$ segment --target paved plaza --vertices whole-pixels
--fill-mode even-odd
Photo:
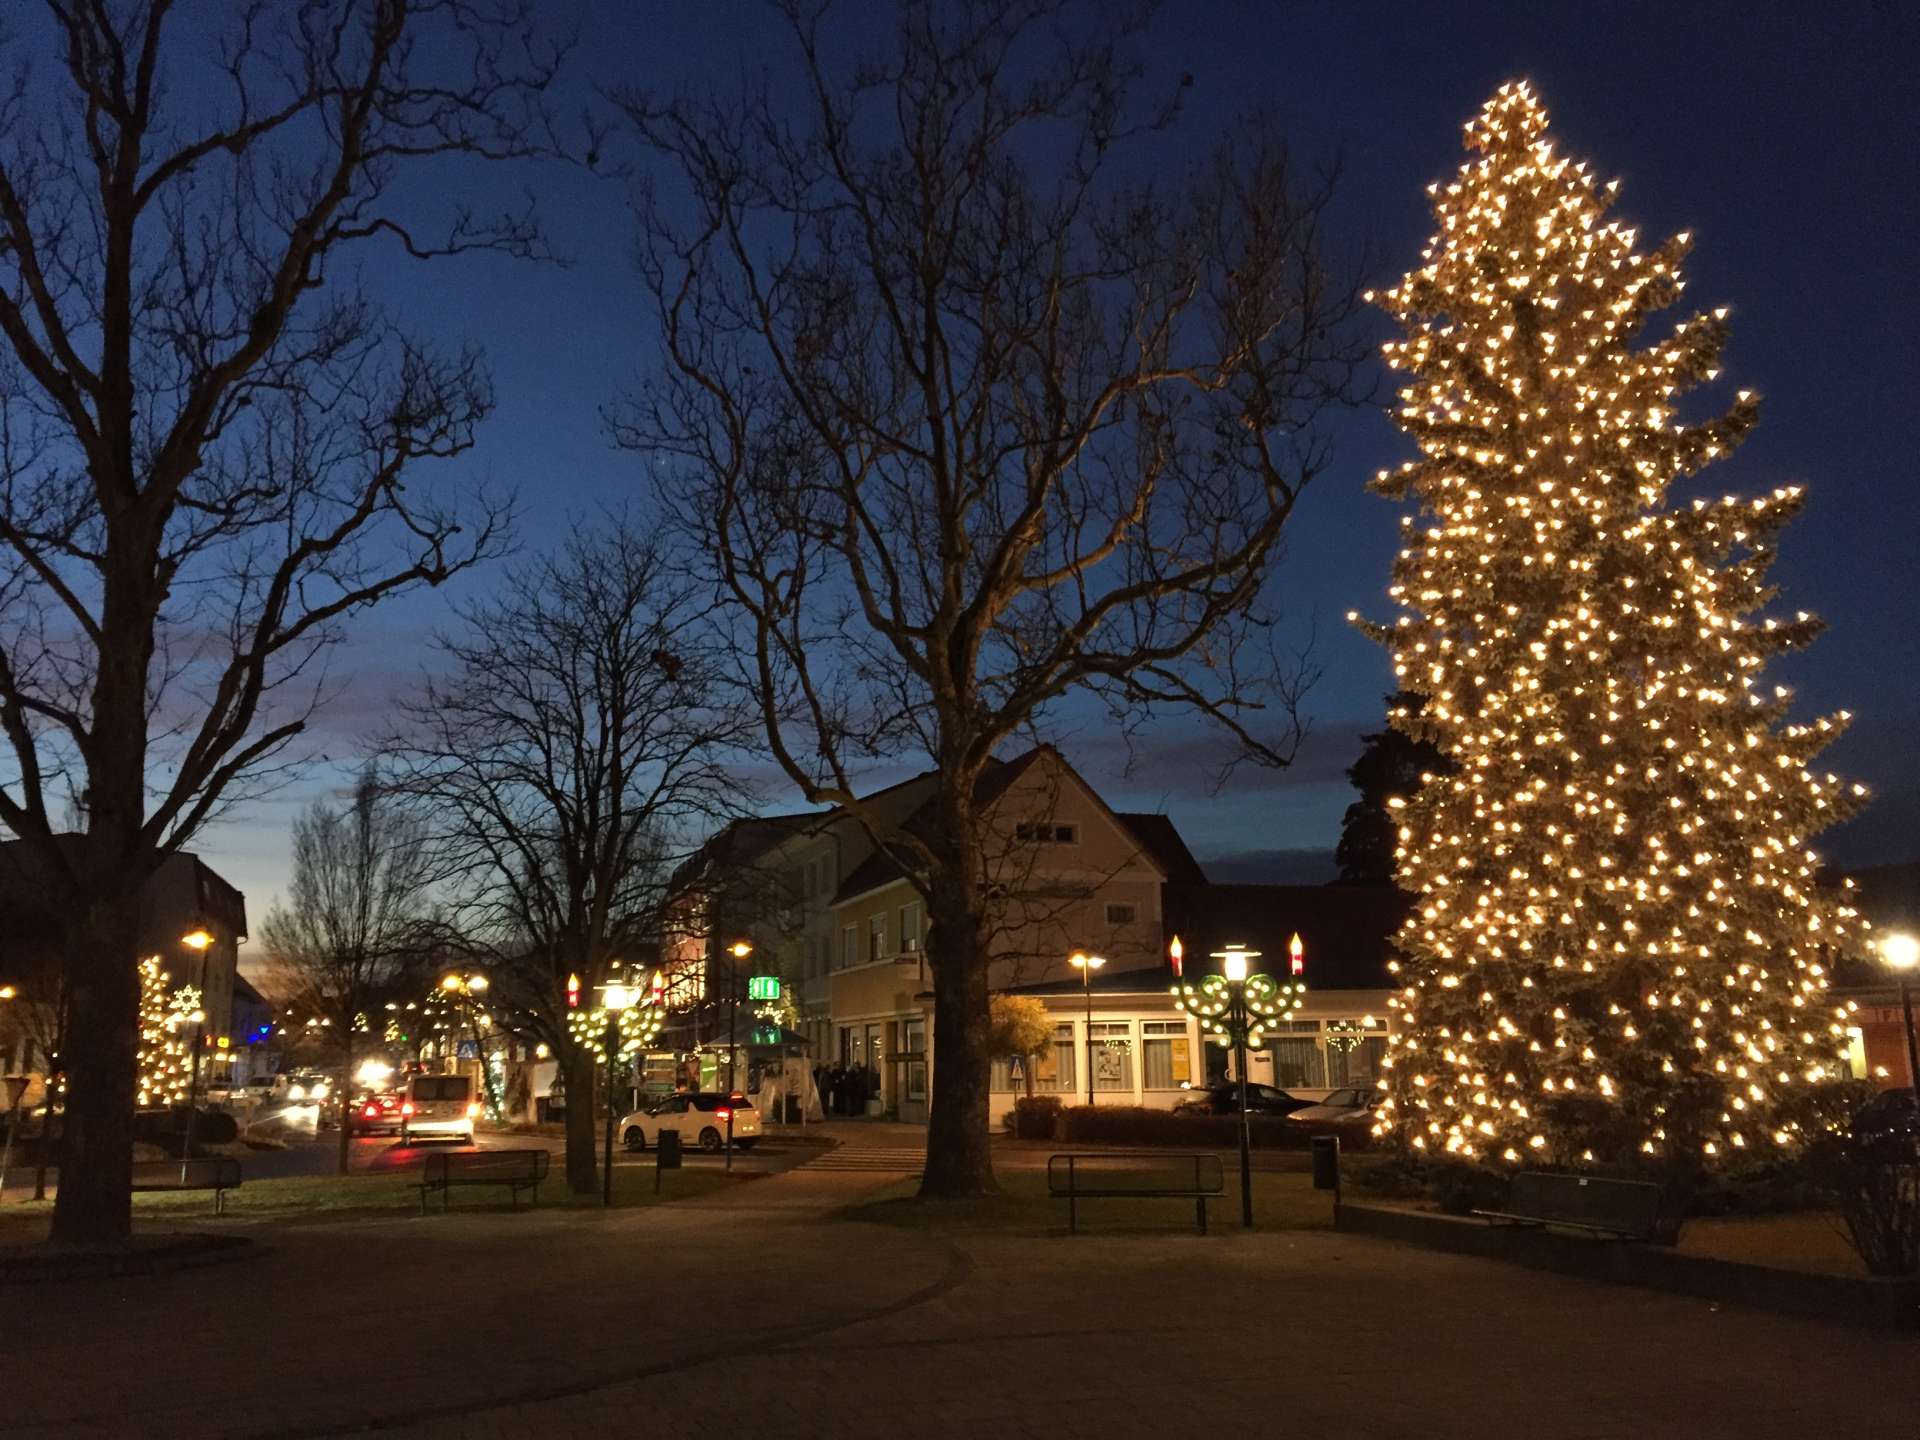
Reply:
[[[1588,1283],[1324,1231],[1056,1235],[910,1228],[837,1219],[834,1211],[890,1182],[885,1174],[804,1167],[684,1203],[624,1212],[500,1211],[255,1229],[256,1246],[237,1262],[145,1278],[8,1289],[1,1433],[53,1437],[144,1435],[289,1436],[377,1431],[454,1437],[533,1436],[1111,1437],[1213,1434],[1385,1437],[1759,1437],[1912,1433],[1920,1396],[1914,1339]]]

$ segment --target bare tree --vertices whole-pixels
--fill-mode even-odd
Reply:
[[[423,826],[381,790],[377,772],[370,766],[358,778],[349,808],[341,809],[319,800],[293,826],[293,867],[288,900],[272,908],[262,926],[262,945],[273,972],[271,986],[280,1002],[324,1021],[324,1038],[337,1061],[337,1096],[340,1112],[339,1173],[349,1170],[353,1069],[360,1030],[385,1023],[387,1002],[418,992],[432,917],[428,898],[429,858]]]
[[[55,1238],[109,1240],[128,1234],[138,895],[145,877],[203,823],[284,765],[320,691],[323,652],[348,616],[417,586],[438,583],[496,547],[502,514],[487,507],[464,517],[422,488],[419,462],[461,454],[493,402],[478,354],[440,351],[400,333],[355,286],[352,255],[538,254],[542,245],[531,217],[460,214],[431,236],[400,192],[407,175],[446,162],[526,158],[549,148],[540,102],[559,58],[527,32],[524,0],[342,0],[204,7],[189,21],[170,0],[51,0],[2,37],[19,61],[0,103],[0,706],[12,774],[0,789],[0,822],[42,852],[80,926],[71,973],[72,1044]],[[84,843],[70,853],[55,846],[50,806],[72,795],[85,813]]]
[[[402,707],[406,725],[389,743],[394,783],[429,816],[459,938],[486,962],[494,999],[520,1013],[560,1059],[567,1098],[567,1175],[574,1191],[591,1194],[597,1183],[593,1120],[594,1064],[568,1028],[567,980],[576,975],[589,1006],[599,988],[655,954],[675,871],[719,820],[742,812],[751,799],[726,764],[756,727],[751,716],[725,704],[708,600],[676,559],[636,523],[616,514],[576,528],[560,552],[515,573],[502,597],[465,608],[463,632],[439,642],[448,670]]]
[[[977,784],[998,748],[1041,728],[1057,703],[1076,692],[1106,702],[1123,728],[1168,705],[1190,706],[1226,726],[1244,755],[1281,765],[1298,739],[1290,668],[1275,662],[1261,598],[1286,520],[1327,457],[1317,419],[1346,398],[1361,354],[1347,332],[1355,294],[1328,274],[1318,255],[1331,175],[1304,178],[1257,125],[1165,187],[1121,184],[1115,159],[1174,119],[1174,105],[1135,107],[1126,35],[1069,0],[974,0],[902,6],[892,39],[859,66],[839,66],[824,50],[829,5],[789,0],[777,7],[799,56],[801,114],[764,86],[730,102],[619,94],[625,117],[670,173],[643,203],[642,267],[665,337],[662,372],[613,417],[616,436],[669,474],[691,475],[683,509],[740,624],[750,685],[777,761],[811,801],[844,804],[904,858],[927,904],[936,1005],[933,1097],[923,1195],[991,1190],[987,1108],[990,897]],[[900,832],[861,806],[849,775],[863,755],[922,751],[940,772],[932,823]]]

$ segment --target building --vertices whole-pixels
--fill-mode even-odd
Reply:
[[[1834,966],[1833,985],[1836,998],[1854,1004],[1849,1033],[1851,1069],[1857,1078],[1870,1078],[1885,1088],[1914,1085],[1909,1069],[1905,1024],[1898,980],[1873,945],[1886,935],[1902,932],[1920,937],[1920,861],[1858,869],[1846,877],[1853,881],[1852,903],[1870,924],[1868,949],[1841,957]],[[1913,975],[1909,982],[1920,987],[1920,975]]]
[[[1058,1016],[1055,1049],[1035,1067],[1035,1090],[1084,1097],[1090,1072],[1095,1100],[1165,1107],[1226,1068],[1226,1058],[1173,1003],[1169,943],[1178,934],[1192,975],[1211,966],[1208,955],[1234,940],[1267,952],[1266,968],[1285,967],[1287,940],[1298,932],[1306,948],[1307,1005],[1251,1064],[1253,1077],[1311,1093],[1372,1080],[1387,1034],[1386,944],[1405,906],[1391,887],[1210,885],[1167,816],[1114,812],[1054,748],[1042,746],[993,766],[975,794],[994,848],[989,881],[999,907],[989,988],[1036,997]],[[710,992],[739,993],[732,947],[749,946],[746,968],[792,987],[796,1028],[817,1064],[865,1071],[873,1112],[924,1121],[931,1086],[933,1001],[922,900],[900,862],[844,811],[746,821],[718,838],[688,875],[685,921],[664,945],[683,1004]],[[862,801],[908,833],[929,823],[930,773],[883,790]],[[1000,1060],[993,1077],[995,1120],[1025,1086],[1012,1061]],[[1102,958],[1089,986],[1068,959],[1078,951]]]
[[[235,1001],[251,993],[238,978],[238,948],[248,937],[244,895],[192,853],[178,852],[168,857],[148,880],[142,892],[142,955],[158,955],[170,987],[197,986],[206,1019],[200,1031],[202,1087],[233,1079],[234,1061],[248,1041],[234,1030]],[[0,1054],[9,1073],[27,1073],[35,1079],[24,1105],[36,1103],[49,1055],[60,1048],[63,1022],[61,946],[64,920],[45,901],[52,889],[34,854],[22,841],[0,842],[0,982],[16,992],[0,1016]],[[77,845],[79,837],[61,837]]]

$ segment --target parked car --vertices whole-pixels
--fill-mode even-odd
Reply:
[[[402,1133],[404,1126],[403,1108],[407,1097],[403,1092],[396,1090],[369,1093],[359,1097],[354,1106],[352,1118],[352,1130],[355,1135],[388,1134]]]
[[[416,1075],[410,1080],[401,1105],[401,1145],[411,1145],[416,1138],[452,1138],[472,1144],[481,1105],[473,1096],[471,1078],[459,1075]]]
[[[1240,1092],[1238,1082],[1226,1081],[1190,1093],[1175,1104],[1174,1113],[1191,1116],[1210,1115],[1239,1115]],[[1249,1082],[1247,1089],[1247,1107],[1250,1114],[1282,1116],[1296,1112],[1315,1103],[1271,1086]]]
[[[665,1097],[646,1109],[634,1112],[621,1121],[619,1131],[628,1150],[641,1151],[656,1143],[661,1130],[678,1130],[684,1144],[697,1144],[703,1151],[714,1152],[724,1148],[730,1117],[734,1145],[741,1150],[752,1149],[761,1132],[760,1118],[751,1101],[743,1095],[706,1092],[686,1092]]]
[[[1332,1091],[1320,1102],[1294,1111],[1285,1117],[1288,1123],[1301,1126],[1315,1133],[1364,1136],[1371,1131],[1377,1108],[1384,1096],[1379,1090],[1369,1087],[1348,1087]]]

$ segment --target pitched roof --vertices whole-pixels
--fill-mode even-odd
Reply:
[[[1163,893],[1164,922],[1170,935],[1180,936],[1190,971],[1211,968],[1207,957],[1233,942],[1264,952],[1268,973],[1283,974],[1289,937],[1298,932],[1304,945],[1304,979],[1310,989],[1381,989],[1393,985],[1385,967],[1391,956],[1391,940],[1410,907],[1410,898],[1394,886],[1362,884],[1302,885],[1168,885]]]
[[[1204,872],[1170,818],[1164,815],[1135,812],[1114,812],[1143,850],[1158,864],[1171,884],[1205,884],[1207,879]]]

